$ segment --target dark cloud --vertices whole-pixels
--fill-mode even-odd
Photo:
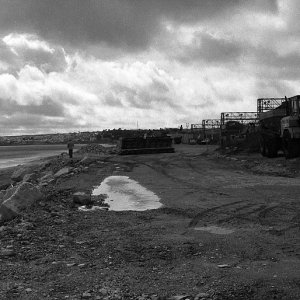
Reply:
[[[18,48],[17,46],[16,48],[12,47],[12,49],[16,49],[14,53],[8,45],[7,45],[0,39],[0,61],[4,62],[8,65],[8,69],[4,71],[14,74],[26,65],[31,65],[36,67],[40,69],[46,73],[53,72],[59,72],[63,71],[67,67],[67,63],[66,59],[65,54],[62,48],[53,48],[53,52],[49,52],[38,49],[32,49],[24,47]]]
[[[45,72],[47,73],[52,72],[59,72],[63,71],[67,67],[67,63],[63,50],[58,48],[59,49],[55,49],[53,53],[51,53],[43,51],[38,51],[30,49],[26,49],[20,52],[20,58],[21,58],[24,65],[27,64],[33,65],[39,68]]]
[[[259,98],[272,98],[272,97],[276,98],[281,98],[285,96],[289,97],[294,95],[299,94],[299,90],[298,90],[291,86],[284,80],[268,78],[257,78],[255,82],[254,92],[258,99]]]
[[[142,87],[131,87],[119,85],[113,87],[114,92],[115,90],[115,95],[109,94],[106,98],[104,102],[110,106],[114,106],[119,105],[119,107],[126,107],[142,109],[154,109],[158,110],[163,107],[167,107],[172,108],[179,107],[169,95],[170,90],[166,83],[161,80],[157,78],[152,78],[151,82],[146,85]]]
[[[54,102],[49,98],[45,97],[41,104],[33,104],[21,105],[16,102],[12,100],[2,99],[0,97],[0,111],[1,115],[5,115],[24,114],[43,116],[56,117],[63,117],[65,114],[64,108],[62,104]]]
[[[251,1],[245,0],[186,0],[164,0],[160,1],[154,0],[129,0],[128,2],[132,4],[136,7],[140,7],[141,10],[148,9],[145,11],[155,11],[155,14],[166,18],[170,20],[182,23],[192,23],[211,18],[222,16],[225,12],[234,13],[234,8],[241,8],[253,10],[264,11],[274,13],[278,11],[278,5],[277,0],[269,0],[263,1],[255,0]]]
[[[233,41],[222,38],[217,38],[205,33],[197,34],[193,40],[193,42],[190,46],[184,47],[181,52],[176,58],[180,60],[181,62],[186,63],[201,61],[218,64],[220,63],[233,62],[239,60],[243,52],[243,46],[238,42]]]
[[[258,77],[268,78],[274,80],[300,80],[300,67],[299,69],[300,61],[300,54],[297,52],[293,52],[285,54],[280,54],[275,51],[276,50],[264,48],[252,48],[248,54],[251,59],[257,66]]]
[[[122,107],[124,106],[121,100],[118,96],[116,96],[112,93],[110,91],[110,94],[109,92],[103,100],[102,103],[108,106],[113,107]]]
[[[57,40],[83,47],[87,44],[105,43],[114,46],[132,49],[140,49],[149,46],[153,38],[161,29],[162,21],[193,23],[219,16],[227,12],[233,13],[234,8],[256,9],[271,12],[277,12],[277,1],[273,0],[260,1],[234,0],[156,0],[89,0],[85,1],[79,0],[53,0],[49,1],[33,0],[0,0],[1,5],[0,16],[0,29],[8,34],[13,31],[20,32],[34,32],[49,40]]]
[[[45,118],[41,116],[33,114],[27,114],[17,113],[10,116],[0,117],[0,125],[2,129],[3,127],[3,132],[8,134],[15,133],[36,133],[41,132],[45,133],[57,131],[68,131],[75,128],[79,128],[74,119],[56,118]]]

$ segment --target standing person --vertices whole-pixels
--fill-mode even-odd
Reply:
[[[70,140],[67,145],[67,147],[69,151],[69,157],[72,158],[73,156],[74,142],[71,140]]]

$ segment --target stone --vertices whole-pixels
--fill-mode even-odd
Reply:
[[[16,254],[14,250],[12,249],[2,249],[0,252],[0,257],[4,257],[7,256],[5,257],[15,256]]]
[[[45,173],[44,174],[39,180],[41,182],[48,182],[54,179],[53,173],[54,172],[50,171]]]
[[[93,297],[92,296],[89,292],[85,292],[82,294],[82,298],[85,299]]]
[[[7,193],[4,191],[0,191],[0,205],[4,200],[4,195]]]
[[[75,263],[71,263],[67,264],[67,267],[70,267],[75,266]]]
[[[177,296],[173,296],[169,298],[167,299],[169,300],[192,300],[192,296],[186,295],[175,295]]]
[[[8,189],[11,185],[10,181],[9,183],[8,181],[7,183],[0,185],[0,191],[4,191]]]
[[[18,213],[17,213],[3,205],[1,205],[0,208],[0,223],[10,220],[16,217],[17,215],[18,217]]]
[[[105,288],[101,288],[99,291],[101,294],[105,296],[108,295],[108,290]]]
[[[73,203],[81,205],[88,205],[93,203],[91,196],[92,195],[87,194],[83,192],[77,192],[73,194]]]
[[[231,266],[227,264],[221,264],[217,266],[219,267],[217,268],[228,268]]]
[[[84,156],[83,159],[80,160],[79,164],[82,165],[88,165],[94,162],[94,159],[87,156]]]
[[[23,178],[23,182],[35,182],[37,181],[37,177],[36,173],[28,173],[30,174],[25,174],[25,176]]]
[[[26,168],[22,167],[21,167],[17,169],[13,172],[13,173],[11,177],[11,180],[15,182],[18,182],[23,180],[23,178],[28,171]]]
[[[7,193],[4,197],[4,200],[0,206],[0,222],[11,220],[13,218],[17,215],[21,213],[22,210],[30,206],[34,203],[43,198],[43,196],[37,187],[30,183],[26,182],[19,185],[14,188],[16,189],[9,193],[10,197],[7,197]]]
[[[207,298],[208,298],[211,296],[207,293],[199,293],[195,296],[194,300],[199,300]]]
[[[1,204],[6,200],[12,196],[16,190],[18,186],[16,185],[17,186],[12,186],[8,189],[5,191],[5,195],[3,197],[2,202],[0,199],[0,204]]]
[[[61,169],[59,171],[53,175],[55,176],[53,177],[57,178],[63,175],[65,175],[69,173],[72,169],[71,167],[65,167]]]

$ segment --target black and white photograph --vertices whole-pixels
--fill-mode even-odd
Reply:
[[[300,300],[300,0],[0,0],[0,300],[230,300]]]

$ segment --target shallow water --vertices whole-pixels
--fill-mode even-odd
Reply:
[[[193,229],[200,231],[204,231],[215,234],[225,235],[230,234],[234,232],[234,230],[222,227],[214,226],[213,225],[211,226],[200,227],[196,227]]]
[[[22,164],[25,164],[38,159],[47,157],[61,154],[63,152],[67,153],[67,146],[64,144],[54,144],[52,145],[26,145],[4,146],[0,146],[0,169],[15,166]],[[75,151],[84,145],[85,144],[75,144]]]
[[[97,187],[93,190],[92,195],[97,195],[104,194],[108,195],[105,201],[109,206],[109,210],[118,211],[132,210],[135,211],[142,211],[152,209],[156,209],[162,206],[160,202],[160,198],[156,194],[139,184],[137,181],[133,180],[126,176],[109,176]]]

